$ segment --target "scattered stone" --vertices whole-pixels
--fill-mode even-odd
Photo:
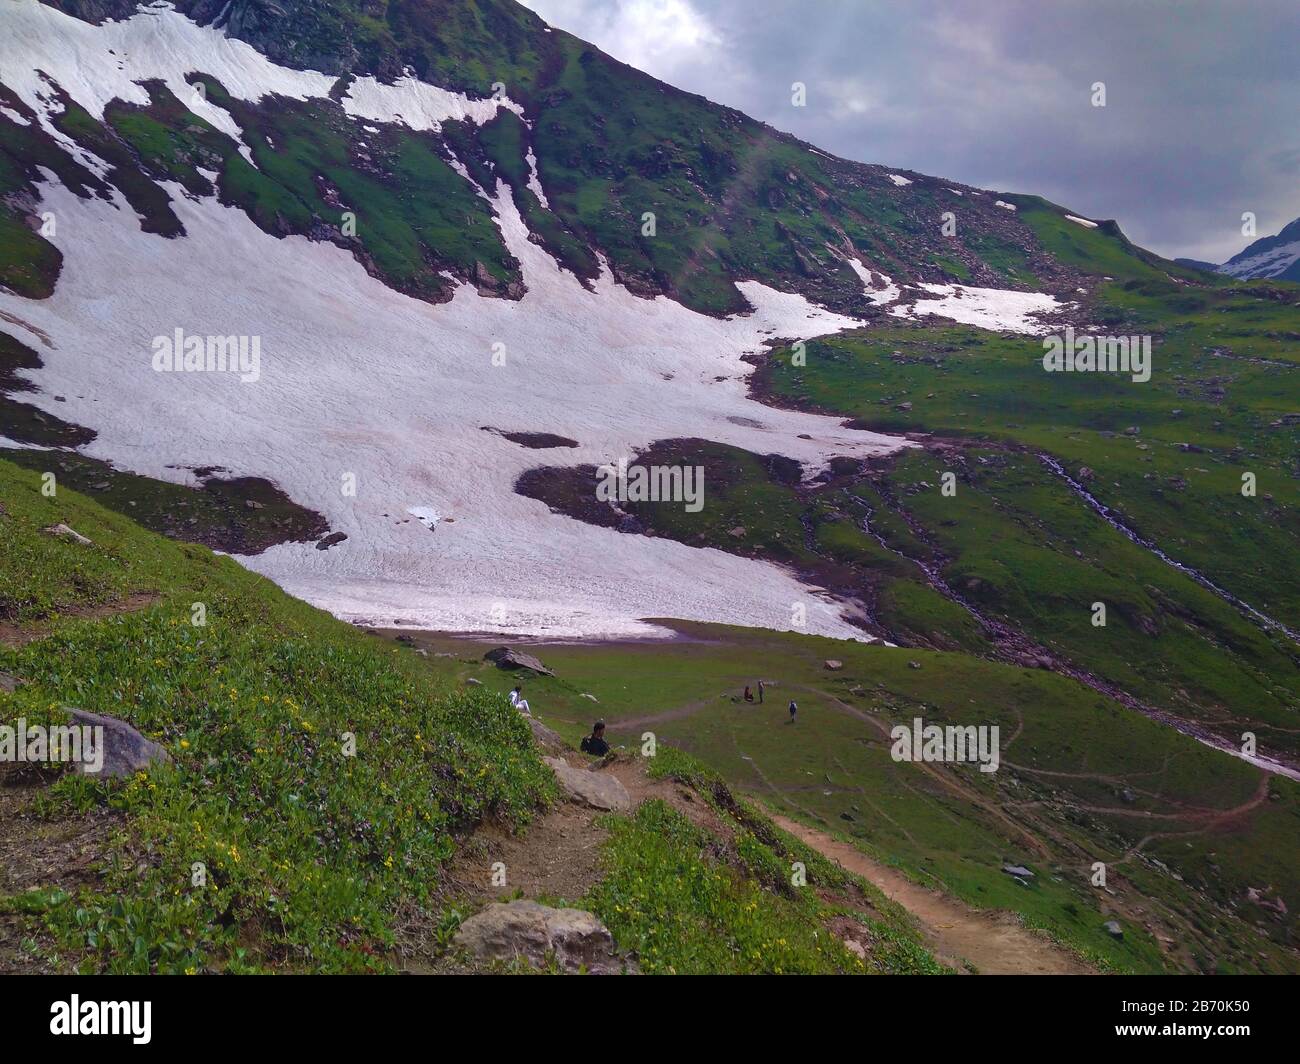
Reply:
[[[865,947],[859,942],[853,939],[843,939],[844,947],[860,959],[865,961],[867,955]]]
[[[503,669],[515,669],[524,668],[543,675],[553,676],[554,672],[547,667],[537,657],[503,646],[487,652],[484,656],[484,660],[491,662]]]
[[[615,777],[592,771],[573,767],[560,758],[548,757],[544,761],[553,769],[562,788],[573,802],[603,811],[628,811],[631,807],[630,796],[621,782]]]
[[[252,499],[245,499],[244,504],[245,508],[251,510],[259,510],[264,508],[263,504]]]
[[[919,661],[909,660],[908,667],[912,669],[920,669],[921,665]]]
[[[43,532],[82,546],[92,546],[92,541],[65,524],[60,523],[42,529]]]
[[[476,686],[482,686],[482,682],[478,679],[474,677],[470,677],[465,680],[465,685]]]
[[[1127,804],[1134,804],[1137,800],[1137,796],[1130,788],[1124,788],[1120,794],[1121,801]]]
[[[583,692],[580,696],[593,702],[598,703],[600,702],[593,694]]]
[[[346,534],[342,532],[333,532],[318,541],[316,545],[316,549],[323,551],[348,539]]]
[[[1103,924],[1103,929],[1112,937],[1116,939],[1122,939],[1124,934],[1123,929],[1119,922],[1111,919]]]
[[[173,759],[164,747],[147,739],[132,726],[118,719],[74,708],[69,710],[71,723],[76,726],[102,728],[102,764],[98,772],[93,772],[90,766],[83,763],[80,767],[83,773],[101,779],[125,777],[148,769],[155,764],[168,764]]]
[[[1036,874],[1025,867],[1017,865],[1005,865],[1001,868],[1003,872],[1018,878],[1032,879]]]
[[[850,822],[854,822],[856,818],[852,814],[847,811],[840,812],[840,819]]]
[[[0,691],[11,693],[15,692],[18,687],[22,685],[23,681],[17,677],[4,672],[0,672]]]
[[[742,538],[746,536],[747,532],[746,528],[742,526],[736,526],[729,530],[728,534],[735,538]]]
[[[537,968],[545,967],[551,955],[562,970],[568,973],[619,974],[636,970],[633,962],[618,957],[611,934],[595,915],[585,910],[545,906],[531,900],[517,900],[507,903],[494,903],[465,921],[455,936],[455,943],[480,961],[507,961],[522,960]]]
[[[836,659],[827,659],[824,663],[825,668],[830,671],[840,671],[843,667],[842,662]]]
[[[1084,466],[1080,468],[1077,474],[1077,479],[1082,482],[1090,480],[1093,478],[1094,474],[1093,470],[1089,467]]]

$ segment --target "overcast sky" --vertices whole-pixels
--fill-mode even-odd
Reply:
[[[1037,193],[1091,218],[1115,218],[1134,241],[1167,256],[1223,261],[1250,242],[1241,232],[1241,213],[1254,211],[1260,236],[1272,234],[1300,215],[1300,0],[728,0],[522,0],[547,21],[672,84],[730,105],[847,158],[911,169],[1001,191]],[[791,83],[807,85],[807,107],[791,106]],[[1105,82],[1106,107],[1091,105],[1093,83]]]

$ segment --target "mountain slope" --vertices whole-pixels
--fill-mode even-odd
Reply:
[[[1217,268],[1219,272],[1241,279],[1267,279],[1300,281],[1300,219],[1296,219],[1275,235],[1257,240]]]

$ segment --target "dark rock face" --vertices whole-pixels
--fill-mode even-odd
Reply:
[[[127,18],[134,14],[139,5],[137,0],[43,0],[50,6],[81,20],[95,24],[100,24],[109,19],[117,20]]]
[[[348,538],[346,534],[341,532],[334,532],[321,539],[316,545],[316,549],[321,550],[327,550],[331,547],[344,541]]]
[[[166,749],[146,738],[124,721],[78,709],[69,710],[72,725],[102,729],[102,764],[98,772],[92,772],[89,765],[82,765],[83,773],[101,779],[125,777],[140,771],[146,771],[155,764],[169,764],[172,760]]]
[[[538,659],[531,655],[504,646],[493,649],[484,655],[484,659],[493,663],[503,669],[527,669],[539,674],[553,676],[554,672],[547,667]]]

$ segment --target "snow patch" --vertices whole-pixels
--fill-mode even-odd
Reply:
[[[467,120],[480,125],[492,120],[500,109],[510,110],[521,116],[524,108],[507,97],[476,99],[429,84],[408,75],[400,78],[392,85],[385,84],[370,76],[354,79],[342,101],[343,108],[351,117],[390,123],[401,123],[414,130],[440,131],[442,121]]]
[[[1097,228],[1098,223],[1087,219],[1069,214],[1065,214],[1065,218],[1088,228]]]
[[[24,400],[99,433],[84,453],[151,477],[178,482],[189,468],[219,461],[235,475],[266,477],[348,536],[347,549],[319,551],[311,544],[283,544],[241,562],[342,618],[415,626],[574,638],[663,635],[647,618],[674,617],[789,630],[794,602],[807,603],[809,633],[861,638],[839,604],[774,564],[583,524],[515,492],[514,483],[527,468],[555,462],[480,430],[482,424],[560,433],[584,442],[563,460],[599,467],[664,438],[698,436],[764,454],[780,451],[816,471],[836,455],[872,456],[908,446],[901,439],[843,428],[841,419],[771,408],[749,398],[745,356],[773,337],[811,337],[856,327],[860,322],[750,281],[739,286],[754,312],[721,320],[698,314],[667,298],[638,298],[604,272],[589,290],[533,243],[504,183],[491,196],[506,244],[522,266],[527,292],[521,301],[487,298],[462,285],[448,303],[432,305],[399,294],[372,277],[343,249],[294,235],[279,240],[258,229],[242,211],[165,186],[188,235],[174,241],[141,232],[136,217],[94,197],[83,201],[58,184],[45,184],[42,204],[58,213],[63,270],[52,297],[38,301],[0,292],[0,308],[49,333],[58,347],[42,350],[43,366],[26,374],[40,388]],[[258,335],[261,343],[261,378],[242,384],[236,374],[153,372],[151,341],[180,327],[195,335]],[[356,475],[354,496],[339,491],[345,473]],[[493,343],[504,343],[505,365],[493,365]],[[419,522],[392,519],[418,509]]]
[[[534,194],[544,208],[549,209],[549,204],[539,178],[537,167],[537,161],[531,145],[527,149],[526,158],[529,168],[529,174],[527,182],[527,186]]]
[[[1072,304],[1062,303],[1049,294],[943,284],[923,283],[919,287],[936,298],[919,299],[913,304],[893,308],[889,313],[898,317],[937,316],[986,329],[1011,331],[1031,335],[1048,332],[1051,327],[1034,319],[1038,315],[1059,312]]]
[[[912,184],[912,180],[897,174],[890,173],[886,175],[896,186],[906,186]]]
[[[415,518],[429,530],[434,530],[442,516],[436,508],[427,506],[408,507],[406,512]]]
[[[887,275],[880,272],[879,276],[883,283],[881,287],[876,287],[875,274],[854,257],[847,261],[863,283],[864,292],[871,303],[882,306],[895,302],[901,295],[900,289],[895,285]]]
[[[1017,211],[1017,207],[1013,204],[1000,200],[995,200],[995,205],[999,207],[1012,211]]]

